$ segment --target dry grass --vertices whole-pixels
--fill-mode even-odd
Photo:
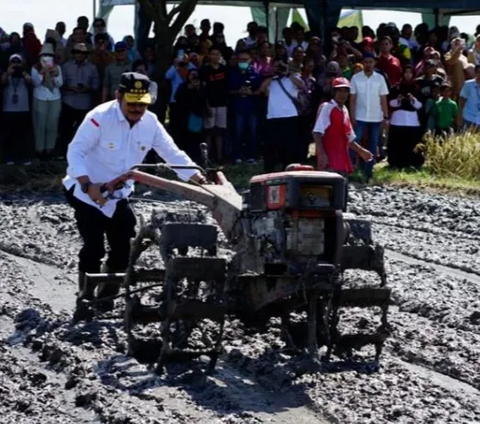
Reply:
[[[427,134],[423,143],[418,147],[425,154],[425,169],[433,176],[445,179],[455,179],[474,182],[480,185],[480,133],[464,132],[456,134],[450,134],[443,138],[435,137],[431,134]]]
[[[65,174],[66,166],[65,162],[46,162],[29,165],[31,166],[15,165],[10,166],[4,165],[0,165],[0,194],[47,192],[60,191],[62,186],[61,181]]]

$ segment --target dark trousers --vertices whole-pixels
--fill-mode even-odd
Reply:
[[[85,203],[73,196],[73,188],[69,191],[65,191],[66,197],[69,204],[73,207],[78,230],[83,241],[83,246],[80,251],[79,256],[79,272],[96,273],[100,272],[101,261],[105,255],[105,234],[107,239],[110,249],[107,261],[106,263],[110,272],[122,272],[127,268],[130,251],[130,241],[135,235],[136,218],[127,200],[120,200],[117,205],[114,215],[110,218],[106,217],[101,211],[92,206]]]
[[[18,161],[27,160],[32,156],[33,146],[33,131],[31,114],[28,112],[4,112],[1,121],[2,123],[0,135],[3,148],[3,159],[5,162],[10,161]]]
[[[273,172],[277,163],[281,163],[283,171],[290,164],[298,162],[298,117],[290,117],[288,118],[277,118],[267,120],[268,130],[268,136],[264,148],[264,168],[265,172]]]
[[[62,111],[60,119],[59,129],[60,135],[60,141],[59,145],[57,149],[57,153],[62,156],[66,156],[68,145],[72,140],[75,134],[78,127],[83,121],[86,115],[89,111],[87,110],[79,110],[62,103]]]
[[[388,146],[387,150],[388,154],[388,162],[391,167],[398,168],[420,167],[423,163],[423,158],[421,153],[415,151],[416,145],[422,141],[422,131],[421,127],[405,127],[391,125],[389,131]]]

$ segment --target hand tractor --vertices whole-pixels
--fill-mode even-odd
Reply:
[[[125,299],[123,318],[128,337],[129,353],[134,356],[139,350],[148,349],[148,342],[141,344],[134,331],[139,327],[160,325],[154,333],[160,336],[156,371],[163,372],[166,362],[190,360],[202,356],[209,358],[207,371],[213,370],[222,351],[222,340],[226,320],[239,320],[248,328],[263,328],[275,318],[280,325],[286,346],[307,353],[315,364],[330,358],[332,353],[351,356],[353,350],[371,343],[375,348],[377,364],[384,343],[390,332],[387,317],[391,291],[386,285],[383,248],[372,242],[370,222],[344,214],[346,180],[338,174],[316,171],[307,166],[291,165],[285,171],[254,176],[250,181],[249,190],[241,195],[219,170],[203,171],[209,181],[205,184],[186,183],[158,176],[139,170],[143,167],[178,169],[183,166],[160,164],[156,165],[140,165],[108,184],[110,192],[126,182],[136,182],[177,194],[206,206],[211,212],[219,226],[183,220],[179,222],[155,219],[146,225],[141,219],[139,231],[133,240],[129,265],[124,273],[110,274],[86,274],[84,285],[90,291],[100,284],[118,284],[123,288],[118,296]],[[342,334],[339,328],[341,309],[375,307],[379,314],[379,322],[374,331]],[[346,287],[343,276],[346,269],[360,269],[374,272],[379,281],[375,284]],[[164,266],[156,269],[140,269],[136,263],[142,253],[152,246],[159,249]],[[75,320],[86,319],[97,301],[85,300],[79,292]],[[218,227],[222,230],[233,255],[229,258],[220,254],[218,246]],[[290,320],[302,319],[303,331],[299,332]],[[156,294],[147,298],[146,293],[153,290]],[[325,347],[323,358],[319,352],[320,347]]]

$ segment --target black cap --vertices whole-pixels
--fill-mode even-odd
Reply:
[[[152,98],[149,90],[150,88],[150,79],[145,75],[135,72],[129,72],[122,74],[119,86],[119,92],[123,94],[125,99],[128,103],[137,103],[152,104]]]

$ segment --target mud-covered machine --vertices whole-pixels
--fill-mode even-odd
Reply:
[[[387,288],[382,247],[373,244],[369,222],[345,215],[345,179],[337,174],[317,171],[305,166],[291,166],[284,172],[259,175],[251,178],[249,191],[240,196],[221,171],[207,170],[208,184],[200,185],[171,180],[141,171],[142,164],[111,183],[111,189],[128,180],[175,193],[204,205],[210,210],[226,238],[229,249],[234,251],[233,257],[226,258],[218,253],[218,226],[188,222],[142,222],[132,245],[129,267],[124,274],[86,274],[83,292],[79,292],[76,317],[85,320],[85,308],[93,307],[96,301],[84,300],[85,289],[91,290],[99,284],[119,284],[124,288],[119,296],[125,298],[124,325],[129,337],[129,353],[135,355],[139,349],[148,349],[148,343],[142,346],[135,334],[135,328],[159,324],[160,347],[156,371],[161,372],[167,362],[204,356],[210,358],[208,367],[212,370],[222,350],[222,340],[226,318],[239,319],[247,327],[261,328],[276,318],[287,347],[307,352],[315,362],[329,359],[332,351],[350,355],[353,350],[368,344],[374,345],[377,361],[389,332],[387,317],[391,289]],[[373,329],[342,334],[339,329],[341,310],[350,307],[376,307],[378,322]],[[375,284],[344,286],[343,272],[348,269],[361,269],[373,272]],[[164,267],[157,269],[139,269],[137,260],[143,252],[152,246],[158,248],[163,259]],[[145,292],[154,288],[157,293],[146,300]],[[326,345],[324,356],[320,358],[319,349]],[[158,165],[162,167],[179,168],[173,165]]]

